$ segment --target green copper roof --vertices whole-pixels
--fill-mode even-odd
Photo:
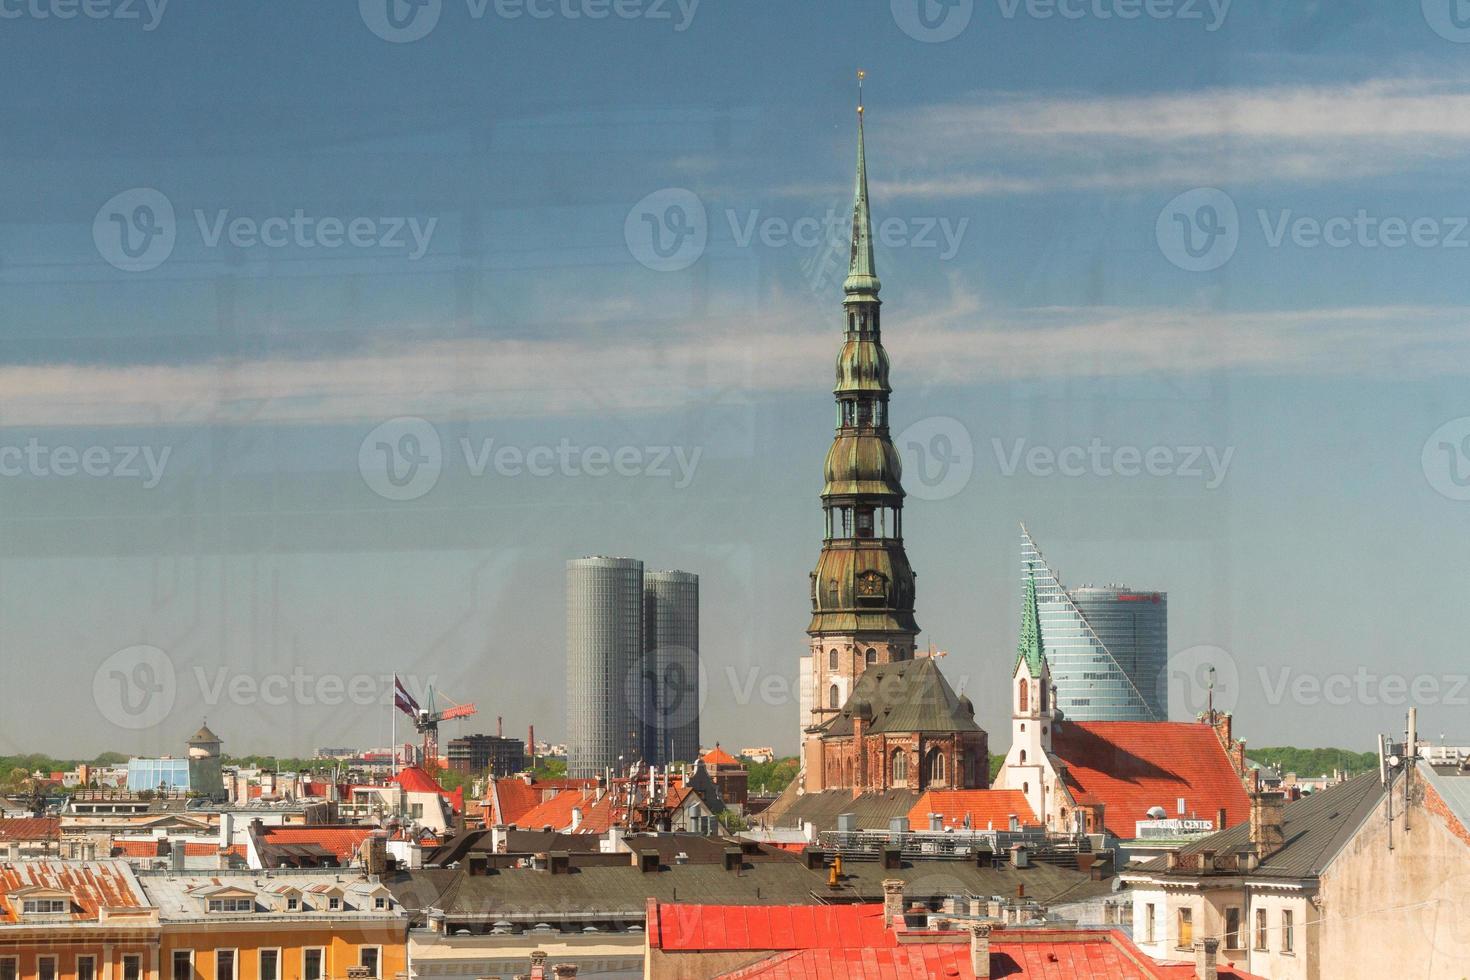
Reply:
[[[858,139],[850,265],[849,274],[844,283],[844,289],[850,299],[864,299],[875,300],[881,287],[875,268],[867,184],[863,127],[863,107],[858,105]]]
[[[1034,575],[1029,564],[1024,599],[1023,616],[1018,647],[1017,666],[1023,660],[1027,662],[1030,674],[1034,677],[1040,677],[1043,669],[1043,646],[1040,628]]]

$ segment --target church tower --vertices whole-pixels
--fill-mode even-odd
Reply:
[[[1043,652],[1034,570],[1028,566],[1020,634],[1012,681],[1012,743],[996,787],[1023,791],[1035,814],[1045,817],[1050,787],[1047,781],[1052,770],[1048,760],[1052,749],[1052,732],[1055,722],[1055,695],[1049,668]]]
[[[889,360],[880,340],[880,280],[876,274],[866,172],[862,98],[858,107],[857,156],[849,273],[844,282],[845,337],[836,362],[836,433],[825,463],[825,485],[821,494],[825,523],[824,541],[811,581],[810,657],[803,658],[803,761],[808,791],[821,788],[820,768],[812,756],[821,749],[816,730],[838,714],[867,666],[912,660],[919,628],[914,618],[915,577],[903,547],[901,465],[889,430]]]

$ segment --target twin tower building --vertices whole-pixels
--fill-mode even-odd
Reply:
[[[904,549],[900,453],[891,440],[889,359],[881,341],[881,283],[876,271],[860,104],[849,269],[844,282],[844,337],[835,363],[836,432],[824,466],[822,549],[810,579],[809,648],[800,663],[801,786],[805,791],[982,788],[988,782],[989,746],[970,699],[952,689],[937,664],[917,646],[916,577]],[[684,572],[645,573],[636,559],[588,558],[568,562],[569,773],[589,777],[640,759],[656,764],[693,760],[698,751],[698,577]],[[1166,720],[1168,691],[1162,688],[1165,642],[1162,593],[1080,594],[1063,590],[1023,527],[1023,585],[1037,600],[1057,706],[1076,720]]]
[[[694,761],[700,749],[699,576],[683,571],[646,571],[641,560],[617,557],[589,557],[567,561],[567,698],[568,776],[591,779],[611,771],[617,775],[638,760],[653,765]]]

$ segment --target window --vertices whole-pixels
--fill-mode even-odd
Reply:
[[[303,949],[302,980],[323,980],[324,948],[317,947]]]
[[[829,689],[828,696],[828,707],[832,709],[836,709],[840,707],[839,698],[839,687],[834,683]]]
[[[300,907],[300,899],[294,896],[287,899],[287,907],[288,911],[297,911]]]
[[[1025,765],[1027,761],[1027,754],[1025,749],[1021,749],[1019,755],[1018,760],[1020,765]]]
[[[172,970],[171,974],[172,980],[193,980],[193,950],[174,950],[172,957]]]
[[[1144,928],[1145,942],[1150,943],[1156,942],[1156,906],[1152,903],[1146,903],[1144,907]]]
[[[865,660],[868,665],[877,663],[877,653],[875,649],[869,648],[865,654]]]
[[[17,959],[14,957],[4,957],[0,959],[0,980],[17,980],[18,972]]]
[[[342,900],[338,897],[333,896],[328,899],[328,909],[333,911],[340,910],[342,906]]]
[[[1179,908],[1178,913],[1178,934],[1177,949],[1191,949],[1193,945],[1192,918],[1192,908]]]
[[[96,976],[95,959],[92,955],[77,956],[76,975],[77,980],[95,980]]]
[[[380,977],[381,948],[374,946],[365,946],[360,948],[359,965],[369,971],[368,976],[375,978]]]
[[[1263,909],[1257,909],[1255,915],[1255,928],[1256,934],[1255,949],[1261,951],[1268,950],[1267,912]]]
[[[1227,950],[1239,950],[1243,948],[1241,938],[1241,911],[1239,907],[1230,906],[1225,909],[1225,926],[1224,945]]]
[[[893,752],[892,759],[892,782],[896,784],[906,782],[907,776],[907,757],[901,748]]]
[[[261,949],[259,953],[259,975],[258,980],[280,980],[280,949]]]
[[[374,900],[374,909],[379,910],[388,909],[387,900],[384,896],[377,896]]]
[[[1281,952],[1290,954],[1294,949],[1294,931],[1293,912],[1289,910],[1282,910],[1282,917]]]
[[[1028,711],[1029,703],[1029,684],[1024,678],[1019,681],[1018,688],[1018,712],[1024,712]]]
[[[236,980],[236,949],[218,949],[215,953],[215,980]]]
[[[64,914],[70,911],[67,899],[52,899],[27,899],[23,901],[22,914]]]
[[[941,754],[937,754],[934,758],[931,777],[936,781],[943,782],[945,778],[945,757]]]
[[[239,913],[254,912],[254,903],[252,899],[246,898],[225,898],[223,899],[209,899],[208,904],[208,912]]]
[[[828,665],[829,669],[834,671],[838,669],[838,651],[835,649],[830,649],[828,656]]]
[[[123,980],[141,980],[141,957],[137,955],[124,955],[122,962],[122,972]]]
[[[42,956],[38,958],[38,967],[37,972],[38,980],[57,980],[57,964],[55,956]]]

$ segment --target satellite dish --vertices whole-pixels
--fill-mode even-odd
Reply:
[[[1166,812],[1164,808],[1160,806],[1153,806],[1146,811],[1146,815],[1151,819],[1156,820],[1166,819]]]

